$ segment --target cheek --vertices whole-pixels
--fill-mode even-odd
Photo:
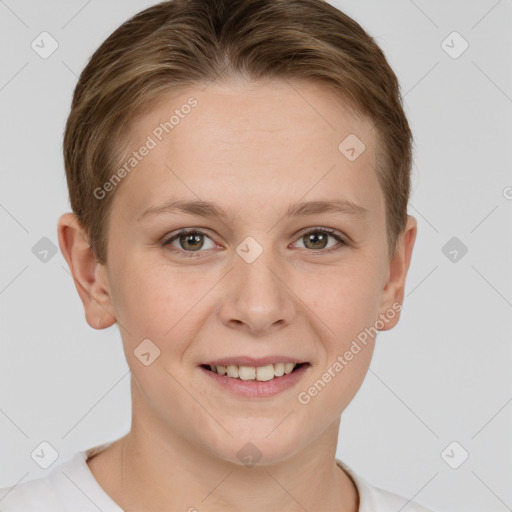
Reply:
[[[357,393],[367,373],[372,357],[375,344],[375,334],[370,327],[375,323],[375,294],[363,291],[359,288],[351,295],[339,294],[337,301],[331,300],[322,318],[330,329],[324,329],[320,338],[322,346],[318,353],[325,352],[325,357],[322,357],[315,372],[299,391],[303,394],[296,396],[300,407],[305,407],[309,418],[314,418],[321,423],[328,423],[341,414]]]
[[[147,338],[153,341],[159,348],[163,357],[160,362],[172,360],[174,365],[179,363],[196,333],[206,321],[206,317],[211,309],[208,305],[208,293],[220,277],[211,275],[211,278],[203,272],[180,269],[165,262],[152,260],[146,255],[145,259],[135,259],[120,271],[115,301],[118,320],[126,329],[121,333],[128,352],[134,350],[141,341]]]
[[[358,348],[354,352],[347,350],[339,354],[340,359],[329,365],[320,380],[325,383],[325,388],[319,387],[320,391],[317,397],[318,399],[317,407],[323,411],[331,411],[335,413],[332,417],[335,417],[343,411],[353,399],[363,382],[368,370],[372,357],[374,346],[374,342],[369,342],[365,345],[357,342]],[[347,360],[348,353],[352,354],[350,360]]]
[[[354,335],[358,329],[363,329],[374,322],[378,315],[378,306],[380,294],[380,279],[378,273],[369,266],[357,266],[353,265],[348,268],[339,267],[328,275],[315,277],[316,286],[312,286],[310,281],[303,283],[301,297],[304,302],[337,335],[345,338],[349,335]]]
[[[161,339],[185,312],[186,302],[183,298],[187,290],[182,290],[180,278],[171,276],[169,269],[159,263],[152,264],[135,258],[131,262],[124,261],[125,265],[116,267],[115,285],[112,291],[112,296],[117,319],[125,327],[134,342],[141,337]]]

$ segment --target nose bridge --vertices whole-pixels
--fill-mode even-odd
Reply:
[[[290,322],[293,312],[293,306],[292,293],[284,283],[286,271],[278,255],[272,246],[271,237],[259,236],[257,241],[255,237],[249,236],[240,243],[236,249],[237,254],[234,260],[234,266],[229,279],[229,291],[225,297],[220,310],[223,322],[231,324],[245,324],[248,329],[254,332],[261,332],[269,329],[274,325],[284,324]]]

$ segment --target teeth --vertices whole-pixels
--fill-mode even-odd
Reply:
[[[290,374],[298,363],[277,363],[259,367],[254,367],[231,365],[226,366],[220,365],[214,366],[210,366],[210,369],[220,375],[226,375],[229,377],[246,381],[246,380],[269,381],[276,377],[280,377],[286,374]]]
[[[287,374],[291,373],[295,365],[294,363],[285,363],[284,366],[284,370],[285,374]]]
[[[274,373],[276,377],[278,377],[284,375],[285,364],[283,363],[278,363],[274,365]]]
[[[239,372],[239,378],[242,380],[254,380],[256,377],[256,369],[257,368],[253,367],[240,366],[239,369],[238,374]]]
[[[273,379],[275,375],[274,374],[274,366],[271,364],[265,366],[256,368],[256,380],[261,381],[268,381]]]
[[[239,367],[234,365],[228,365],[227,368],[227,376],[230,377],[235,378],[239,378]]]

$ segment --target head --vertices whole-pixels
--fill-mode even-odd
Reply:
[[[336,422],[361,385],[369,365],[377,331],[392,328],[399,319],[406,277],[416,233],[416,219],[407,215],[413,140],[401,103],[397,79],[376,43],[355,21],[322,0],[174,1],[154,5],[123,24],[96,51],[79,78],[65,132],[64,158],[72,211],[59,219],[59,245],[70,266],[90,327],[102,329],[118,323],[131,376],[134,420],[179,437],[211,455],[239,463],[238,450],[249,441],[256,445],[266,462],[280,461],[307,447]],[[202,366],[213,361],[244,356],[259,358],[286,357],[305,363],[306,371],[297,385],[274,396],[243,400],[211,383]],[[274,428],[289,411],[286,421]]]

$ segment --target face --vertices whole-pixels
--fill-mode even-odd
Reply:
[[[383,194],[375,171],[375,134],[369,124],[352,116],[329,91],[313,83],[264,82],[220,84],[188,89],[170,97],[132,126],[128,141],[131,150],[154,145],[116,188],[108,229],[108,254],[104,277],[112,310],[120,326],[126,356],[136,387],[133,397],[135,414],[210,454],[239,464],[249,441],[267,463],[280,461],[308,446],[331,426],[354,396],[363,381],[371,359],[375,337],[361,335],[389,310],[393,301],[387,286],[390,275]],[[232,377],[238,369],[248,380],[225,376],[208,370],[208,365],[231,366]],[[277,377],[283,367],[272,363],[301,363],[292,373]],[[162,127],[176,108],[180,112],[168,134]],[[321,208],[321,202],[337,202],[338,209]],[[186,203],[211,202],[188,209]],[[184,209],[168,206],[179,200]],[[366,147],[361,151],[354,134]],[[396,323],[396,319],[387,321],[385,329]]]

